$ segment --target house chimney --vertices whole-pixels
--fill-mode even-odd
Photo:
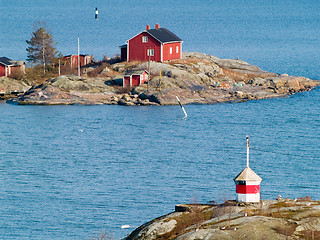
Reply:
[[[146,25],[146,30],[150,30],[150,25]]]
[[[155,29],[159,29],[160,27],[160,25],[159,24],[155,24]]]

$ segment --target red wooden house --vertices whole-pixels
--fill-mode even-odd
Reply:
[[[148,81],[148,72],[144,70],[139,70],[141,71],[134,71],[126,73],[123,78],[123,87],[127,87],[138,86]]]
[[[63,57],[63,59],[65,62],[65,66],[71,66],[69,67],[74,68],[78,67],[78,55],[74,54],[72,55],[68,55]],[[80,67],[84,66],[92,62],[93,61],[92,56],[83,54],[80,54]]]
[[[20,71],[24,73],[25,73],[25,64],[27,64],[23,61],[18,61],[12,60],[8,58],[4,57],[0,57],[0,77],[5,76],[9,76],[14,73]]]
[[[125,45],[120,46],[121,50],[121,59],[124,61],[131,61],[135,60],[142,61],[155,61],[160,62],[177,59],[181,59],[182,55],[182,40],[169,30],[165,28],[160,28],[159,24],[155,24],[155,29],[150,29],[149,25],[146,26],[146,29],[130,39],[126,41]]]

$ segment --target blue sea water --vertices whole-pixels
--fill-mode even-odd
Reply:
[[[251,143],[250,165],[263,179],[261,186],[261,198],[274,199],[280,194],[284,197],[294,198],[308,195],[319,200],[319,164],[320,88],[310,92],[300,93],[288,98],[254,101],[233,104],[199,105],[185,106],[189,117],[182,120],[183,114],[178,106],[151,107],[95,106],[21,106],[0,104],[0,239],[93,239],[105,232],[117,239],[125,236],[133,229],[121,229],[122,225],[138,226],[149,220],[172,211],[175,204],[195,202],[222,201],[235,198],[235,187],[232,179],[244,168],[246,160],[246,147],[245,136],[249,134]],[[0,55],[15,59],[26,59],[26,40],[30,38],[35,21],[46,21],[56,41],[58,50],[65,54],[76,53],[78,36],[83,53],[93,54],[97,59],[119,53],[119,45],[145,28],[146,23],[152,25],[156,23],[171,30],[184,40],[183,50],[203,52],[223,58],[239,58],[269,71],[320,79],[318,57],[320,52],[319,1],[231,1],[149,1],[99,0],[49,1],[45,0],[13,1],[0,0]],[[99,21],[94,19],[94,8],[99,8]]]
[[[57,44],[57,49],[64,55],[77,53],[77,40],[79,36],[81,52],[94,55],[97,60],[120,53],[119,47],[127,40],[144,29],[147,24],[153,26],[157,23],[169,29],[179,36],[184,41],[183,46],[184,51],[196,51],[214,55],[221,58],[239,58],[256,65],[265,70],[280,73],[287,73],[291,75],[302,75],[315,79],[319,79],[318,58],[320,51],[320,36],[319,31],[320,20],[319,11],[320,6],[319,1],[313,0],[306,1],[292,0],[275,1],[271,0],[250,0],[198,1],[194,0],[176,1],[165,0],[156,2],[148,0],[110,0],[106,1],[96,0],[78,0],[70,1],[60,0],[52,1],[46,0],[14,1],[0,0],[0,55],[6,56],[13,59],[26,59],[26,40],[31,38],[34,23],[38,21],[45,21]],[[99,9],[99,21],[95,20],[94,15],[95,6]]]

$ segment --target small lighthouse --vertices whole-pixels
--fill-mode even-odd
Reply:
[[[237,202],[260,202],[260,184],[262,180],[249,166],[249,138],[248,136],[246,137],[247,141],[247,165],[245,169],[237,175],[234,179],[234,181],[236,185]]]

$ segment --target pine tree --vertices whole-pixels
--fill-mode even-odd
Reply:
[[[26,41],[29,46],[26,50],[28,51],[27,60],[28,62],[39,63],[44,66],[43,67],[44,73],[45,74],[47,66],[52,64],[54,61],[57,52],[55,48],[56,43],[53,41],[53,37],[52,36],[45,28],[45,24],[43,23],[37,23],[39,24],[35,26],[35,30],[32,34],[32,38],[30,40],[26,40]]]

